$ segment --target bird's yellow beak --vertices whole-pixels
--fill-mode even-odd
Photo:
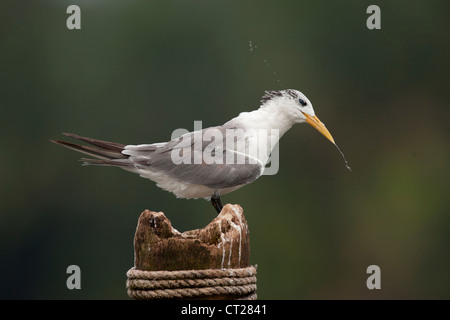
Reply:
[[[305,117],[306,117],[306,121],[313,127],[316,129],[322,134],[329,140],[334,144],[335,144],[335,142],[332,136],[323,123],[319,120],[317,116],[311,116],[307,114],[302,112]]]

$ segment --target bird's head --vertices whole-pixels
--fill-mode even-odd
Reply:
[[[297,90],[291,89],[275,91],[266,91],[261,101],[262,107],[275,108],[279,112],[285,113],[294,123],[302,123],[306,122],[308,123],[322,134],[335,145],[335,142],[330,133],[324,125],[315,114],[312,104],[304,94]]]

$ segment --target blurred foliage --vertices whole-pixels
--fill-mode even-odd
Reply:
[[[450,200],[447,192],[450,165],[448,91],[450,80],[450,3],[446,1],[376,1],[381,8],[382,30],[367,30],[366,25],[368,1],[137,1],[5,1],[0,2],[0,135],[2,150],[0,173],[0,262],[1,299],[126,299],[125,273],[133,264],[133,237],[139,213],[146,208],[165,212],[179,231],[203,227],[215,216],[211,205],[203,200],[178,200],[149,181],[117,169],[79,166],[78,154],[51,144],[48,139],[61,138],[60,132],[72,132],[95,138],[131,144],[166,141],[175,128],[193,129],[193,120],[202,120],[204,127],[221,124],[241,112],[255,109],[265,89],[297,88],[307,95],[348,159],[353,171],[348,173],[337,150],[310,126],[296,126],[283,137],[280,146],[280,170],[276,176],[265,176],[249,186],[223,197],[223,201],[242,205],[251,230],[252,264],[258,264],[258,296],[263,299],[450,299]],[[81,266],[83,289],[71,291],[66,288],[66,267],[72,264]],[[66,27],[66,7],[75,3],[81,7],[82,30],[69,31]],[[373,264],[380,265],[382,290],[369,291],[366,287],[366,267]]]

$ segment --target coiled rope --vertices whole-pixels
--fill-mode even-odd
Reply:
[[[251,266],[246,268],[230,269],[183,270],[171,271],[144,271],[131,268],[127,273],[128,279],[126,283],[128,296],[134,299],[209,299],[213,298],[228,299],[237,299],[256,300],[256,266]]]

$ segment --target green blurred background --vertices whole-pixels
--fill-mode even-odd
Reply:
[[[48,142],[66,132],[127,144],[167,141],[175,128],[193,129],[193,120],[202,120],[204,127],[221,124],[243,111],[255,110],[265,89],[296,88],[306,94],[344,152],[353,171],[348,172],[336,148],[308,125],[297,125],[284,136],[280,145],[280,170],[275,176],[264,176],[251,185],[224,196],[222,202],[242,205],[251,231],[251,264],[258,264],[258,294],[261,299],[450,299],[450,228],[449,165],[450,1],[441,1],[161,1],[6,1],[0,2],[0,137],[1,141],[0,192],[0,299],[128,299],[125,288],[126,271],[133,266],[133,238],[139,214],[146,208],[164,212],[180,232],[205,226],[215,217],[213,208],[205,200],[177,200],[173,195],[157,188],[154,183],[115,168],[81,167],[78,154]],[[81,30],[66,29],[66,8],[72,3],[81,6]],[[81,290],[66,289],[66,268],[73,263],[81,267]],[[381,267],[381,290],[366,289],[366,268],[373,264]],[[366,8],[372,3],[381,6],[381,30],[368,30]]]

